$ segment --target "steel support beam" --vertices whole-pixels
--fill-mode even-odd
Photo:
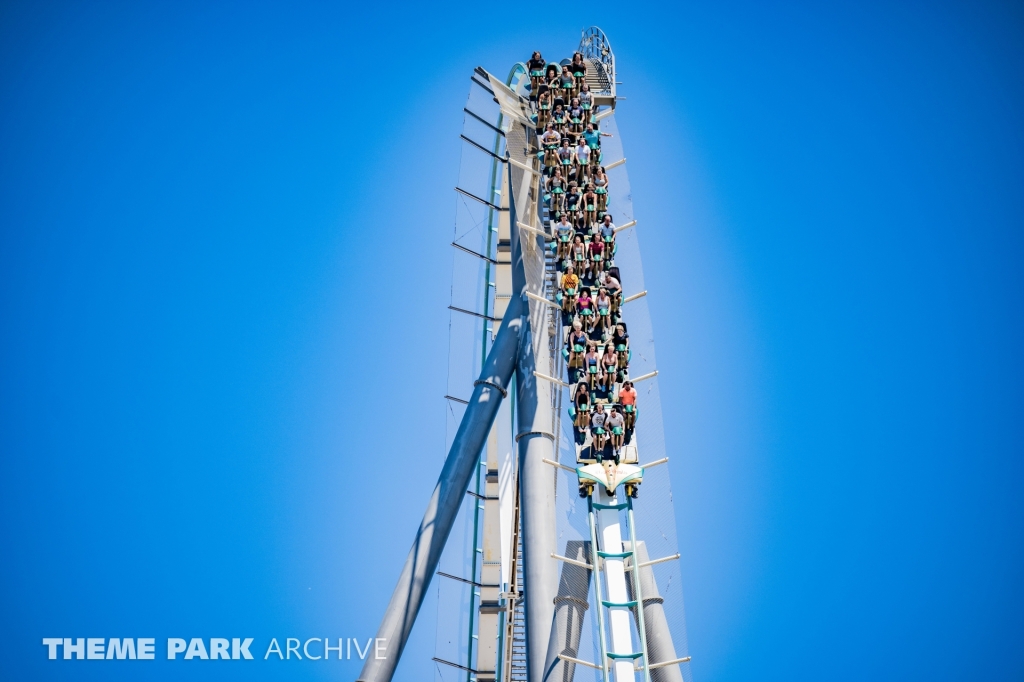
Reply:
[[[369,656],[356,682],[390,682],[392,678],[461,505],[501,402],[509,386],[516,363],[521,321],[521,298],[512,299],[469,402],[389,604],[383,617],[376,637],[383,640],[384,654],[381,659]]]
[[[634,566],[639,565],[639,574],[643,603],[644,623],[651,668],[650,673],[652,682],[684,682],[679,663],[661,666],[656,664],[673,661],[685,662],[678,659],[664,609],[663,604],[664,600],[660,595],[646,547],[644,541],[638,541],[634,550],[633,560]],[[630,593],[629,598],[635,599],[632,589],[632,582],[628,580],[627,585]],[[639,629],[638,613],[633,609],[635,623]]]
[[[591,557],[590,542],[570,539],[566,544],[566,558],[572,560],[564,562],[555,600],[555,610],[545,662],[544,682],[573,682],[585,614],[589,606],[589,595],[591,571],[584,562]]]

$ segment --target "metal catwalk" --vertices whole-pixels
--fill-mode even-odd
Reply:
[[[434,677],[441,681],[569,682],[573,680],[691,682],[683,605],[671,486],[665,449],[654,346],[626,166],[615,120],[617,75],[613,50],[601,29],[585,29],[575,54],[551,62],[536,53],[502,80],[479,68],[472,74],[462,136],[462,161],[456,199],[447,404],[449,454],[376,637],[386,639],[386,657],[368,659],[358,679],[363,682],[390,682],[429,586],[438,590]]]

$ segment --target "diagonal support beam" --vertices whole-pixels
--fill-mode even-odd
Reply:
[[[518,296],[512,299],[469,402],[388,606],[383,617],[376,636],[382,642],[383,658],[368,658],[356,682],[390,682],[405,646],[463,499],[503,397],[508,388],[515,368],[520,333],[522,301]]]

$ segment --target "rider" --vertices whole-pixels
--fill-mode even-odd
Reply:
[[[588,183],[583,198],[583,207],[585,212],[587,228],[597,225],[597,209],[598,197],[594,189],[593,185]]]
[[[595,409],[590,421],[592,439],[591,454],[594,459],[600,459],[604,449],[606,433],[604,428],[606,417],[603,409]]]
[[[570,71],[568,66],[563,66],[560,78],[560,86],[565,94],[566,100],[570,100],[576,95],[577,82],[573,75]]]
[[[541,88],[537,96],[537,105],[538,109],[537,118],[537,126],[538,130],[544,130],[549,122],[550,114],[552,107],[552,96],[550,90],[547,85],[542,83]]]
[[[595,318],[593,306],[594,304],[593,299],[591,298],[589,289],[583,288],[577,300],[577,310],[588,333],[592,332],[595,324]]]
[[[588,336],[582,329],[582,322],[577,319],[572,322],[572,329],[569,334],[567,340],[568,364],[570,379],[576,381],[580,379],[580,376],[583,372],[583,359],[585,350],[589,342]],[[576,376],[573,376],[574,369]]]
[[[614,242],[616,231],[616,227],[612,222],[610,214],[606,213],[599,231],[601,239],[605,244],[608,250],[609,260],[612,255],[612,251],[614,247]]]
[[[551,91],[553,99],[553,104],[565,104],[560,87],[559,71],[557,66],[553,64],[549,64],[547,68],[544,80]]]
[[[590,159],[591,151],[582,138],[579,138],[575,152],[577,167],[577,179],[582,186],[586,181],[590,174]]]
[[[563,218],[567,214],[574,219],[578,215],[580,207],[581,195],[576,181],[571,181],[569,185],[569,190],[565,198],[566,210],[563,214]]]
[[[595,187],[595,191],[598,196],[598,204],[597,209],[599,213],[604,213],[607,208],[608,179],[606,175],[603,167],[599,166],[593,175],[593,183]]]
[[[585,382],[580,382],[577,386],[573,400],[575,409],[575,418],[574,425],[581,431],[585,429],[589,423],[590,401],[590,393]]]
[[[556,234],[558,242],[558,247],[557,256],[559,261],[563,260],[569,257],[570,249],[575,232],[572,225],[568,220],[568,214],[562,213],[560,221],[556,225]]]
[[[584,120],[589,122],[590,118],[590,113],[593,106],[593,96],[587,83],[583,81],[578,96],[581,107],[584,111]]]
[[[535,93],[540,82],[542,78],[543,80],[546,63],[542,57],[540,51],[534,51],[527,65],[531,80],[531,91]]]
[[[623,295],[620,275],[619,274],[619,267],[608,267],[605,272],[601,273],[600,284],[607,288],[612,299],[612,311],[613,315],[617,315],[621,309]]]
[[[573,99],[567,112],[571,132],[577,135],[583,134],[583,123],[586,113],[580,105],[578,97]]]
[[[624,442],[625,424],[625,420],[619,406],[615,404],[610,414],[606,417],[605,426],[610,433],[610,438],[612,447],[616,454],[616,461],[619,457],[619,451]]]
[[[558,150],[558,155],[560,166],[564,176],[568,177],[569,173],[574,161],[574,149],[570,145],[569,137],[563,137],[561,141],[561,146]]]
[[[606,288],[602,286],[599,289],[599,293],[595,300],[598,315],[598,319],[601,326],[602,332],[610,328],[611,324],[611,308],[612,302],[610,297]]]
[[[599,272],[603,270],[605,257],[604,249],[605,245],[603,241],[595,238],[590,241],[589,248],[590,261],[595,272]]]
[[[637,398],[637,394],[633,386],[632,382],[627,380],[623,384],[618,394],[618,402],[622,407],[625,414],[625,430],[633,430],[637,414],[636,404]]]
[[[616,353],[614,345],[608,344],[605,348],[601,362],[603,373],[602,371],[603,386],[605,390],[610,392],[616,382],[619,366],[619,362],[618,353]]]
[[[629,336],[625,323],[620,321],[616,326],[611,338],[611,342],[619,356],[619,366],[620,370],[625,371],[628,367],[631,357],[631,351],[629,347]]]
[[[562,303],[563,311],[569,313],[575,310],[577,293],[579,288],[579,278],[575,273],[572,264],[569,264],[561,280],[561,287],[563,299]]]
[[[592,150],[597,151],[600,149],[600,137],[612,137],[612,134],[599,131],[593,123],[588,123],[583,136]]]
[[[600,379],[600,357],[598,356],[595,343],[592,342],[588,344],[588,349],[584,359],[587,378],[592,391],[596,389],[596,385]]]
[[[554,124],[549,122],[546,127],[547,129],[541,137],[541,141],[544,147],[544,162],[545,170],[550,174],[552,170],[557,167],[557,151],[561,138],[560,133],[554,128]]]
[[[561,169],[556,167],[552,176],[547,179],[546,186],[551,196],[549,208],[552,212],[557,214],[563,212],[563,201],[566,185],[566,181],[562,173]]]
[[[572,62],[569,68],[576,80],[578,90],[583,86],[585,86],[585,79],[587,67],[580,52],[575,52],[573,56]]]
[[[581,275],[588,266],[586,246],[583,242],[582,235],[577,234],[574,239],[571,249],[571,256],[573,262],[579,270]]]

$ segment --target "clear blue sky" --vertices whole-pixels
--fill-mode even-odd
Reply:
[[[1018,3],[578,3],[533,15],[526,3],[505,19],[500,2],[474,5],[6,2],[0,9],[0,590],[1,678],[47,680],[354,679],[356,663],[46,662],[41,637],[252,637],[372,636],[443,458],[449,279],[462,109],[474,65],[501,74],[533,49],[568,55],[584,25],[599,24],[611,37],[624,83],[619,114],[645,261],[676,498],[694,676],[698,682],[764,680],[1018,680],[1024,678],[1024,395],[1024,11]],[[399,679],[426,680],[434,615],[427,612]],[[403,319],[388,306],[411,302]]]

